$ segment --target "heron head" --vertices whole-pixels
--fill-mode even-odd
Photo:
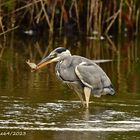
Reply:
[[[41,60],[42,61],[38,63],[36,69],[35,70],[39,69],[45,66],[50,63],[57,62],[61,60],[62,60],[68,56],[72,56],[71,55],[70,51],[65,48],[61,47],[60,47],[58,48],[57,48],[51,52],[48,56]]]

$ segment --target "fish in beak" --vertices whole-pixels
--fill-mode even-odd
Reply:
[[[46,57],[42,60],[41,59],[41,63],[40,61],[37,65],[35,63],[31,63],[29,60],[26,62],[31,68],[32,69],[31,72],[33,72],[37,70],[42,68],[48,64],[55,62],[57,62],[59,58],[60,57],[53,57],[50,55]]]

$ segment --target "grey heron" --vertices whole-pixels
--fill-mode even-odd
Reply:
[[[37,70],[45,66],[50,63],[55,62],[57,62],[55,70],[56,72],[56,74],[60,80],[67,84],[73,89],[74,89],[77,94],[79,97],[83,105],[87,108],[89,107],[89,103],[90,95],[92,94],[97,97],[108,94],[112,95],[115,93],[111,82],[110,80],[102,68],[93,61],[84,57],[83,57],[76,55],[71,55],[70,51],[69,50],[62,47],[60,47],[55,49],[50,53],[50,54],[38,63],[34,69],[35,70]]]

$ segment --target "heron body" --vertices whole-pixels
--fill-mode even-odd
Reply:
[[[90,97],[91,94],[97,97],[108,94],[112,95],[114,94],[114,90],[112,84],[110,80],[106,74],[102,69],[102,68],[95,63],[91,60],[84,57],[79,56],[75,55],[71,55],[70,51],[64,48],[59,47],[61,48],[56,48],[55,50],[51,52],[49,56],[44,59],[38,64],[36,69],[39,69],[44,66],[48,64],[53,62],[57,62],[55,70],[58,78],[65,83],[67,83],[71,88],[75,90],[75,91],[79,97],[83,105],[85,105],[88,109],[89,105],[89,101]]]

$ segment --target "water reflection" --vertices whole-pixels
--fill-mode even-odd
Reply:
[[[140,129],[140,109],[139,111],[140,103],[139,99],[140,97],[140,89],[139,85],[140,81],[140,65],[139,58],[140,54],[139,47],[139,43],[137,39],[131,40],[126,38],[117,40],[109,38],[102,41],[89,39],[85,37],[80,37],[73,41],[66,37],[50,36],[46,39],[37,41],[25,39],[20,39],[15,36],[13,40],[12,36],[7,42],[1,42],[0,47],[0,130],[16,130],[35,131],[31,134],[27,133],[27,138],[31,136],[34,138],[42,136],[43,137],[49,137],[53,139],[63,139],[67,137],[70,139],[91,139],[91,137],[102,140],[107,139],[121,138],[128,139],[130,135],[132,139],[139,139],[139,133],[137,133]],[[93,97],[91,100],[89,111],[82,108],[79,100],[68,87],[57,80],[54,71],[54,65],[51,65],[46,68],[35,73],[31,73],[25,62],[30,57],[31,61],[38,62],[53,49],[59,46],[63,46],[70,49],[72,53],[84,56],[91,59],[113,59],[113,61],[100,64],[101,66],[107,73],[114,85],[117,94],[114,96],[107,96],[97,99]],[[132,131],[131,134],[125,133],[125,131]]]
[[[78,101],[68,101],[58,100],[54,102],[40,103],[36,102],[35,104],[28,99],[11,97],[7,96],[1,96],[0,99],[1,112],[0,113],[0,129],[11,129],[34,130],[41,130],[64,131],[80,131],[78,132],[85,131],[89,132],[92,131],[94,132],[99,131],[110,131],[108,132],[117,131],[135,131],[140,129],[140,125],[139,108],[140,102],[138,101],[130,105],[124,102],[120,105],[116,99],[108,103],[106,100],[98,101],[91,102],[91,106],[90,110],[84,110],[79,106],[80,102]],[[135,111],[131,110],[135,107]]]

